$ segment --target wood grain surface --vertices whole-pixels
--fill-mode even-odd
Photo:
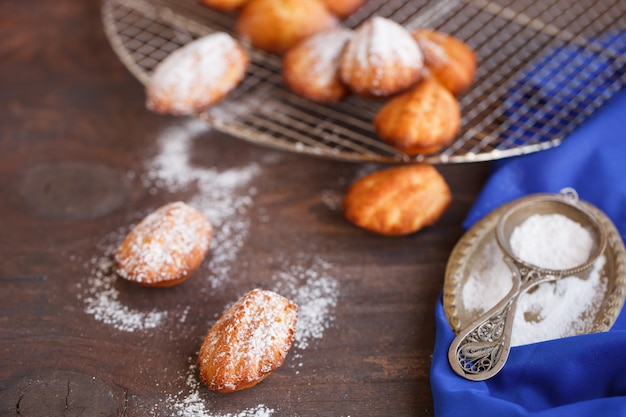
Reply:
[[[488,174],[487,163],[438,166],[453,191],[453,203],[437,224],[407,237],[380,237],[349,224],[342,215],[341,200],[348,186],[360,176],[384,166],[341,162],[266,149],[222,134],[192,119],[154,115],[145,109],[143,88],[119,61],[106,40],[100,20],[100,3],[94,0],[0,1],[0,304],[0,416],[8,416],[378,416],[433,416],[429,374],[435,332],[434,311],[448,256],[463,232],[461,223]],[[200,384],[193,365],[203,338],[218,316],[241,295],[255,287],[273,289],[301,302],[306,325],[282,367],[254,388],[231,394],[213,394]],[[183,200],[206,211],[217,229],[211,252],[199,270],[186,283],[170,289],[140,288],[110,277],[110,250],[139,219],[169,201]]]

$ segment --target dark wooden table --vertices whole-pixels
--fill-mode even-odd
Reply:
[[[433,414],[429,372],[435,332],[434,307],[442,286],[447,256],[463,232],[461,223],[488,174],[488,163],[438,166],[451,187],[455,201],[435,226],[403,238],[384,238],[354,227],[343,218],[340,203],[346,188],[359,176],[383,166],[342,162],[267,149],[221,134],[194,120],[155,115],[145,110],[143,88],[116,58],[102,31],[99,2],[75,0],[1,1],[0,5],[0,416],[243,416],[262,415],[317,416],[417,416]],[[215,394],[199,384],[193,364],[205,333],[229,304],[254,287],[273,289],[301,302],[306,326],[282,367],[254,388],[231,394]],[[158,206],[180,199],[207,211],[217,230],[211,253],[197,273],[182,285],[169,289],[144,289],[116,280],[108,268],[109,252],[135,222]]]

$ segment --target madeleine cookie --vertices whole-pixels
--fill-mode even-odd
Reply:
[[[182,202],[173,202],[160,208],[146,217],[131,230],[114,254],[117,265],[117,272],[121,277],[138,284],[146,286],[163,287],[173,286],[187,279],[199,266],[209,250],[212,231],[212,226],[202,213]]]
[[[297,306],[287,299],[271,291],[254,289],[242,297],[221,316],[206,336],[200,350],[197,362],[201,380],[213,391],[224,392],[238,391],[256,385],[282,364],[293,342],[295,335],[297,315]]]
[[[379,110],[374,120],[374,127],[379,137],[397,149],[410,155],[434,152],[449,144],[458,133],[461,123],[461,115],[460,106],[454,95],[433,78],[426,78],[411,89],[391,99]]]
[[[233,11],[243,6],[248,0],[200,0],[201,3],[211,8],[222,11],[227,12]]]
[[[250,0],[242,9],[236,23],[236,31],[242,38],[247,40],[254,46],[265,51],[277,54],[282,54],[297,43],[304,39],[317,33],[335,27],[338,23],[337,17],[332,14],[321,0]]]
[[[297,44],[286,53],[283,60],[283,81],[288,88],[295,93],[310,100],[323,103],[338,102],[350,93],[339,77],[339,62],[345,46],[352,36],[353,31],[342,28],[321,32],[312,36]]]
[[[451,192],[445,180],[433,166],[425,164],[413,165],[389,168],[368,175],[356,181],[349,189],[344,200],[344,214],[349,221],[362,228],[382,235],[397,236],[410,234],[435,223],[441,216],[447,208],[451,201]]]
[[[408,88],[421,78],[423,71],[423,59],[422,54],[416,42],[402,26],[391,20],[376,16],[365,22],[356,29],[355,34],[344,50],[340,64],[340,74],[343,81],[353,92],[362,96],[373,98],[390,96]]]
[[[329,10],[342,19],[346,18],[352,14],[366,2],[366,0],[323,0]]]
[[[200,112],[223,99],[230,92],[242,81],[249,63],[249,57],[243,49],[229,34],[219,32],[195,40],[168,55],[155,69],[146,87],[147,98],[146,103],[147,108],[158,113],[168,113],[176,115],[188,115]]]
[[[473,81],[477,66],[477,60],[474,52],[467,44],[452,36],[438,31],[427,29],[418,29],[411,33],[413,37],[420,47],[424,56],[424,62],[431,75],[435,77],[440,83],[454,94],[460,94],[468,88]]]

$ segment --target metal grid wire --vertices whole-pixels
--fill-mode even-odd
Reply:
[[[251,63],[245,80],[227,99],[198,116],[220,130],[246,140],[282,149],[345,160],[390,163],[453,163],[492,160],[542,150],[556,145],[626,84],[626,3],[622,0],[545,1],[535,0],[413,0],[370,0],[342,23],[352,29],[374,15],[390,18],[410,29],[428,27],[452,34],[476,50],[479,62],[475,83],[460,99],[463,116],[461,131],[453,143],[442,150],[428,155],[408,156],[384,143],[376,136],[372,121],[382,102],[353,96],[338,104],[320,105],[294,95],[281,83],[281,61],[279,57],[249,48]],[[237,14],[214,11],[195,0],[104,0],[102,11],[105,30],[114,50],[132,73],[145,85],[156,65],[170,53],[194,39],[219,30],[233,34]]]

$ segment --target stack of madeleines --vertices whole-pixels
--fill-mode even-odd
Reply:
[[[410,32],[394,21],[375,15],[353,31],[345,28],[337,28],[321,32],[302,41],[287,51],[283,58],[283,78],[286,86],[295,93],[310,100],[322,103],[333,103],[341,100],[351,93],[366,98],[388,100],[377,113],[373,122],[378,136],[395,148],[409,155],[423,154],[437,151],[451,142],[457,134],[461,125],[461,111],[456,95],[463,93],[472,83],[477,65],[475,52],[464,43],[450,35],[430,29],[419,29]]]
[[[366,98],[388,100],[379,110],[373,121],[378,137],[409,156],[434,152],[451,143],[461,127],[461,110],[455,95],[463,93],[473,81],[477,63],[473,50],[453,36],[429,29],[408,30],[392,20],[375,15],[353,30],[341,27],[339,22],[363,4],[364,0],[201,0],[208,6],[225,11],[238,11],[235,31],[241,39],[260,49],[283,56],[283,78],[285,86],[296,94],[318,103],[331,103],[339,101],[352,93]],[[157,66],[147,86],[147,107],[156,112],[182,115],[199,113],[221,100],[243,80],[250,60],[244,48],[230,35],[220,32],[195,40],[171,54]]]
[[[408,30],[390,19],[374,15],[353,30],[341,26],[340,21],[361,7],[366,0],[201,0],[205,5],[225,12],[237,12],[235,32],[243,40],[264,51],[282,56],[282,75],[285,86],[295,94],[318,103],[337,103],[352,94],[368,99],[385,100],[372,121],[379,138],[409,156],[436,152],[451,143],[461,128],[461,109],[456,97],[466,91],[473,82],[477,65],[476,55],[468,45],[453,36],[431,29]],[[148,108],[156,112],[183,115],[200,113],[224,98],[244,79],[250,60],[246,51],[235,38],[225,33],[219,32],[193,41],[166,57],[156,68],[146,89]],[[395,168],[355,183],[346,196],[344,207],[346,218],[355,224],[368,230],[385,235],[403,235],[413,233],[437,221],[451,201],[450,192],[445,181],[432,166],[422,164],[401,169]],[[412,198],[386,200],[396,202],[393,207],[387,207],[380,196],[401,190],[403,195],[415,195],[418,200],[430,202],[427,206],[405,204]],[[371,206],[377,202],[380,206],[374,211]]]

